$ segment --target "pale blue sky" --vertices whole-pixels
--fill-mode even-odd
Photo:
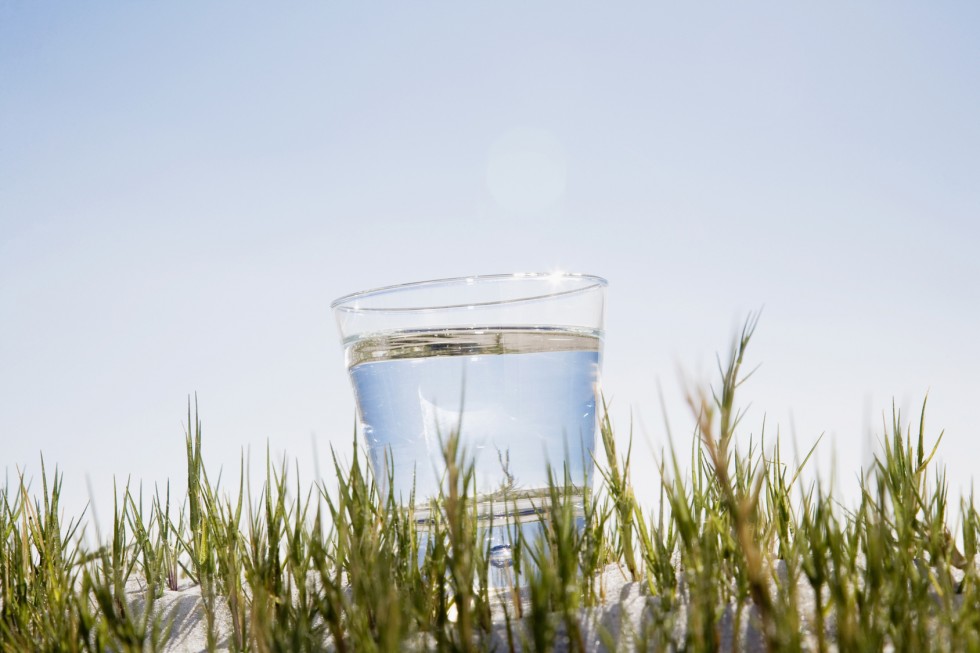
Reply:
[[[234,470],[241,447],[287,454],[311,478],[313,433],[324,465],[329,442],[348,450],[354,407],[328,302],[341,294],[390,283],[469,274],[562,269],[598,274],[610,279],[604,382],[624,434],[632,408],[639,435],[657,449],[665,441],[656,383],[662,383],[675,435],[686,446],[689,421],[680,399],[677,368],[706,379],[745,312],[766,306],[751,358],[763,366],[745,388],[747,433],[778,424],[804,447],[826,430],[822,466],[836,449],[842,485],[851,483],[890,399],[914,411],[928,389],[932,432],[948,430],[942,451],[954,486],[968,487],[980,459],[975,408],[980,391],[980,225],[980,6],[973,2],[707,6],[641,3],[602,7],[548,3],[294,3],[287,7],[236,3],[92,3],[57,7],[0,1],[0,469],[38,474],[38,452],[62,468],[77,507],[85,502],[87,474],[102,512],[110,505],[112,477],[182,482],[182,421],[188,392],[200,396],[208,464]]]

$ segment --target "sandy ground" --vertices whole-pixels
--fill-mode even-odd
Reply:
[[[603,574],[606,601],[601,607],[580,610],[583,638],[589,651],[602,652],[633,649],[635,635],[658,614],[656,598],[645,594],[640,583],[628,582],[620,568],[611,565]],[[188,653],[206,650],[206,631],[200,587],[188,585],[175,591],[166,591],[157,601],[155,607],[166,621],[172,622],[171,634],[165,649],[168,653]],[[738,649],[752,653],[765,650],[761,635],[755,627],[752,610],[746,607],[742,615]],[[511,651],[503,610],[499,605],[494,612],[494,630],[491,635],[490,650]],[[734,641],[735,605],[721,607],[721,651],[731,651]],[[672,639],[676,642],[684,642],[686,624],[685,593],[682,586],[679,603],[671,614]],[[219,600],[216,618],[219,635],[219,650],[227,650],[231,629],[230,614],[225,604]],[[798,586],[801,614],[812,615],[814,602],[812,590],[803,582]],[[521,622],[514,621],[512,627],[514,649],[521,652]],[[132,581],[129,588],[134,603],[142,603],[142,590],[139,581]],[[815,636],[804,618],[804,635],[814,649]],[[559,651],[565,650],[564,630],[559,623],[558,628]]]

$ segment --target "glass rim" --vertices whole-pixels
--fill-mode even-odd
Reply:
[[[589,274],[565,272],[519,272],[513,273],[463,276],[412,282],[383,286],[347,294],[331,302],[330,308],[335,311],[342,311],[350,313],[412,313],[442,310],[461,309],[473,307],[498,306],[539,300],[570,295],[608,286],[608,281],[602,277]],[[588,281],[586,285],[562,291],[518,297],[511,299],[438,305],[399,307],[362,307],[349,305],[354,301],[364,298],[438,285],[471,284],[481,282],[515,280],[521,279],[552,279],[556,280],[573,279]]]

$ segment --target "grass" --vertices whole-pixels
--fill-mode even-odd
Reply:
[[[383,491],[355,447],[350,465],[332,458],[338,486],[304,485],[267,456],[265,480],[255,489],[245,480],[230,490],[209,479],[203,462],[202,427],[196,404],[187,408],[187,496],[173,502],[169,487],[148,497],[128,483],[116,492],[111,534],[93,551],[81,545],[85,514],[65,523],[59,507],[63,477],[42,465],[40,486],[34,494],[23,476],[0,487],[0,651],[155,651],[164,649],[172,634],[173,616],[159,602],[169,594],[197,589],[206,650],[265,651],[510,651],[593,650],[599,641],[609,650],[700,651],[755,649],[774,651],[980,651],[980,589],[977,564],[980,520],[972,495],[951,501],[943,472],[932,463],[942,434],[931,440],[925,429],[925,407],[912,425],[895,408],[881,435],[881,453],[862,477],[860,498],[845,507],[819,482],[803,484],[800,473],[813,451],[798,466],[785,463],[779,441],[766,443],[765,434],[740,449],[736,435],[743,419],[736,398],[755,321],[750,319],[721,364],[718,385],[688,393],[697,424],[685,466],[673,445],[656,461],[641,461],[647,471],[656,464],[661,477],[660,502],[649,515],[635,498],[630,479],[637,463],[629,443],[622,453],[606,409],[600,419],[599,440],[606,454],[596,491],[583,494],[562,470],[552,470],[550,489],[536,498],[542,535],[528,541],[520,528],[509,528],[514,566],[497,571],[510,580],[502,587],[491,582],[493,552],[474,509],[476,484],[464,437],[452,432],[442,446],[447,472],[441,496],[402,505]],[[640,609],[614,622],[608,620],[606,582],[618,573],[644,596]]]

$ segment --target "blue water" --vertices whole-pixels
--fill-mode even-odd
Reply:
[[[392,469],[394,495],[406,501],[414,483],[417,504],[438,493],[444,469],[441,443],[453,429],[460,429],[460,441],[468,457],[475,461],[478,494],[499,496],[505,489],[510,496],[529,494],[548,486],[547,468],[552,465],[560,483],[566,466],[573,485],[586,486],[591,483],[600,341],[596,336],[549,330],[500,330],[484,329],[447,332],[392,334],[356,345],[347,353],[366,444],[376,476],[386,491],[387,468]]]

